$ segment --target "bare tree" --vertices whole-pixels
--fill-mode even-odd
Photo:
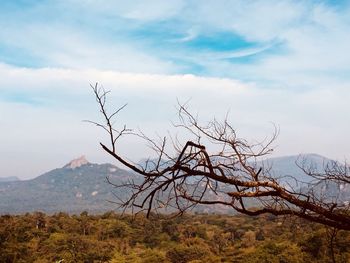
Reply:
[[[349,204],[336,200],[326,200],[311,191],[300,188],[296,189],[282,183],[270,173],[270,167],[266,167],[260,160],[272,152],[272,144],[275,140],[278,133],[276,127],[270,139],[256,143],[250,143],[246,140],[239,137],[234,128],[228,123],[227,118],[223,121],[213,120],[205,125],[200,124],[197,118],[190,113],[185,105],[179,104],[178,114],[180,123],[175,126],[189,132],[191,139],[182,144],[178,138],[163,138],[158,142],[147,137],[142,133],[136,133],[124,127],[120,130],[115,129],[113,125],[114,117],[125,105],[111,114],[107,112],[105,103],[108,92],[96,84],[92,87],[102,114],[104,118],[103,123],[92,122],[108,132],[110,140],[110,146],[101,143],[102,148],[122,164],[140,176],[140,180],[131,180],[115,187],[120,188],[128,188],[130,194],[127,199],[120,200],[119,204],[125,209],[129,208],[141,211],[147,211],[147,215],[161,208],[169,207],[181,213],[198,205],[219,205],[226,206],[246,215],[255,216],[267,213],[275,215],[292,215],[338,229],[350,230],[350,223]],[[145,139],[157,155],[157,159],[150,159],[142,166],[134,163],[123,157],[116,146],[118,139],[125,135],[132,136],[137,136]],[[312,169],[304,168],[306,173],[318,180],[349,183],[348,169],[338,165],[326,168],[325,173],[313,173]]]

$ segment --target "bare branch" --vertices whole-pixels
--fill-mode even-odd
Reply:
[[[271,137],[260,142],[251,143],[239,137],[236,131],[227,119],[221,122],[215,119],[205,125],[200,124],[197,116],[193,116],[185,105],[179,104],[178,111],[179,123],[174,126],[188,132],[193,137],[183,143],[176,137],[170,137],[172,152],[166,152],[168,139],[163,136],[158,143],[141,132],[135,133],[124,126],[119,132],[114,128],[112,119],[124,108],[126,104],[109,115],[106,110],[106,96],[108,92],[96,85],[92,88],[104,120],[102,124],[95,122],[90,122],[107,131],[110,139],[110,146],[101,143],[102,148],[119,162],[140,176],[140,181],[129,181],[120,185],[114,185],[118,188],[125,188],[129,190],[130,194],[126,200],[119,200],[121,207],[146,211],[148,216],[152,210],[156,211],[165,207],[177,210],[179,214],[198,205],[217,205],[226,206],[241,213],[253,216],[268,213],[275,215],[288,215],[295,216],[338,229],[350,230],[350,222],[349,205],[336,198],[328,199],[315,193],[315,188],[310,188],[306,190],[302,188],[293,189],[291,185],[280,183],[282,176],[278,179],[270,175],[270,167],[265,167],[261,159],[273,152],[273,144],[277,137],[280,130],[275,126]],[[157,154],[157,159],[148,159],[143,166],[138,166],[122,157],[116,147],[116,143],[121,136],[130,134],[144,139]],[[331,163],[324,167],[323,171],[318,171],[309,166],[300,165],[301,169],[315,180],[316,184],[324,181],[345,184],[350,184],[349,169],[347,165],[343,166],[337,163]]]

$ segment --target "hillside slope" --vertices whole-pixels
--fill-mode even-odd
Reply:
[[[107,176],[116,185],[131,179],[136,180],[141,179],[138,175],[119,168],[111,164],[96,164],[90,163],[83,157],[72,161],[63,167],[52,170],[32,180],[7,182],[0,182],[0,214],[17,214],[35,211],[42,211],[48,213],[52,213],[62,211],[72,213],[78,213],[85,211],[96,213],[111,210],[115,210],[118,206],[112,202],[117,200],[116,196],[124,198],[131,193],[121,188],[116,189],[114,186],[107,182]],[[272,166],[271,174],[280,180],[281,183],[291,185],[296,188],[305,188],[308,184],[296,184],[292,176],[298,180],[306,183],[310,182],[311,178],[302,173],[296,162],[301,157],[295,156],[289,156],[264,160],[263,166]],[[321,195],[326,195],[331,198],[336,197],[343,201],[350,201],[350,185],[323,184],[316,187],[315,190]],[[219,206],[197,206],[193,211],[211,213],[233,213],[232,209],[218,205]],[[321,156],[313,154],[303,156],[308,162],[320,169],[329,160]],[[208,199],[215,200],[222,197],[219,197],[209,190],[208,195]],[[247,205],[256,205],[253,199],[248,201]]]
[[[0,213],[22,213],[40,210],[49,213],[60,211],[71,212],[79,212],[84,211],[97,212],[115,209],[117,205],[108,201],[115,201],[115,197],[113,194],[115,190],[113,186],[108,183],[106,178],[108,177],[113,181],[121,182],[136,176],[111,164],[94,164],[87,162],[77,165],[75,159],[71,163],[61,168],[55,169],[31,180],[0,183]]]

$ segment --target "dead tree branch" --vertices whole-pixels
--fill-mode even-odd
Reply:
[[[106,97],[108,93],[97,85],[92,87],[104,119],[103,124],[92,122],[106,131],[110,139],[110,146],[101,143],[102,148],[119,162],[140,176],[140,180],[125,183],[116,187],[130,189],[130,195],[127,200],[121,201],[120,205],[124,208],[136,208],[140,211],[147,211],[148,216],[152,210],[167,207],[174,209],[181,213],[197,205],[220,205],[229,207],[241,213],[253,216],[268,213],[275,215],[292,215],[338,229],[350,230],[349,204],[319,199],[311,190],[306,192],[301,189],[291,189],[269,174],[271,170],[258,161],[273,152],[273,144],[278,134],[277,127],[268,140],[253,144],[244,139],[239,137],[236,131],[226,119],[221,122],[215,119],[206,125],[202,125],[189,111],[184,105],[179,105],[179,122],[176,127],[184,129],[192,135],[191,139],[182,144],[177,140],[163,138],[159,144],[140,133],[136,134],[124,126],[121,130],[116,130],[113,126],[113,118],[125,105],[109,115],[106,110]],[[158,157],[155,161],[147,161],[144,166],[138,166],[123,158],[116,146],[119,138],[126,134],[139,136],[147,141],[157,153]],[[320,181],[350,183],[349,169],[335,165],[326,167],[324,173],[317,173],[303,167],[305,173]],[[172,152],[166,152],[169,140],[172,144]]]

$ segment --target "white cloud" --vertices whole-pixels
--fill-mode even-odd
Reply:
[[[186,65],[177,64],[177,60],[184,61],[199,67],[212,76],[229,76],[243,79],[273,81],[282,86],[304,85],[309,87],[317,84],[318,76],[338,77],[334,75],[343,75],[349,81],[346,73],[349,69],[349,53],[350,37],[348,33],[350,12],[348,8],[338,9],[320,2],[303,2],[270,0],[266,1],[206,1],[204,5],[194,1],[134,1],[130,2],[116,1],[106,1],[102,4],[98,1],[83,1],[69,0],[57,2],[53,5],[41,4],[35,5],[31,11],[25,10],[19,12],[20,16],[8,14],[0,22],[3,28],[0,33],[1,42],[8,46],[17,48],[31,59],[36,60],[39,65],[48,65],[54,67],[77,68],[92,68],[139,73],[171,74],[184,71]],[[172,49],[148,42],[156,32],[147,37],[147,27],[150,21],[155,28],[158,22],[161,28],[164,22],[174,32],[184,32],[185,36],[176,40],[180,43],[192,40],[203,34],[226,32],[234,32],[247,40],[257,42],[254,48],[244,48],[227,52],[199,50],[190,54],[184,49]],[[44,22],[39,19],[33,19],[33,15],[38,17],[55,11],[60,14],[59,20],[49,20]],[[234,64],[235,59],[260,53],[258,61],[252,60],[245,64]],[[144,29],[145,36],[132,36],[133,29]],[[119,19],[124,17],[132,18],[132,23]],[[31,18],[29,23],[22,16]]]
[[[181,0],[164,1],[160,0],[150,0],[146,1],[140,0],[127,1],[115,0],[108,0],[101,3],[100,1],[90,0],[82,2],[75,0],[69,0],[62,3],[57,4],[70,8],[84,10],[84,12],[101,14],[104,16],[121,17],[143,21],[160,20],[173,17],[180,12],[184,5],[185,1]]]
[[[112,90],[111,104],[118,105],[128,102],[129,106],[120,116],[119,122],[141,128],[151,135],[155,133],[164,134],[171,128],[170,122],[176,119],[176,98],[183,102],[191,98],[191,108],[206,120],[216,116],[224,116],[227,110],[231,110],[231,120],[245,138],[260,138],[271,132],[270,120],[280,126],[281,132],[278,142],[277,154],[290,154],[302,152],[316,152],[334,158],[350,158],[348,151],[350,144],[347,133],[350,129],[348,103],[350,99],[350,62],[349,9],[336,9],[320,2],[270,1],[208,1],[200,5],[195,1],[138,1],[134,2],[106,1],[102,5],[97,1],[70,1],[55,2],[62,12],[62,18],[69,17],[67,25],[50,19],[44,22],[30,16],[34,13],[39,18],[47,8],[38,4],[33,12],[18,11],[23,17],[8,15],[0,20],[2,27],[0,38],[3,45],[17,49],[36,61],[32,62],[51,66],[38,69],[21,68],[0,64],[0,124],[2,128],[0,164],[7,175],[32,176],[63,164],[70,159],[85,153],[93,161],[103,161],[106,155],[98,148],[98,141],[105,136],[100,131],[80,121],[84,119],[98,119],[97,110],[89,85],[97,81]],[[152,47],[129,37],[107,36],[97,30],[105,27],[116,34],[129,31],[119,29],[124,26],[141,27],[150,22],[155,24],[165,22],[174,23],[174,30],[180,25],[187,36],[173,41],[184,43],[207,33],[234,32],[249,41],[257,42],[257,48],[239,50],[232,52],[194,52],[190,54],[180,49],[170,51],[174,58],[184,59],[202,67],[212,76],[233,76],[238,80],[184,75],[168,75],[182,71],[182,66],[169,60],[166,55],[170,53],[161,46]],[[122,151],[127,155],[137,159],[147,155],[147,150],[126,140],[121,146]],[[234,64],[234,58],[260,53],[258,60]],[[281,49],[274,50],[274,43],[279,43]],[[124,20],[136,22],[130,26]],[[239,80],[251,80],[247,84]],[[27,17],[33,18],[27,23]]]
[[[119,106],[128,101],[128,107],[119,115],[118,122],[133,128],[139,127],[152,137],[156,134],[166,135],[168,130],[172,130],[171,121],[176,121],[176,99],[184,102],[191,98],[190,105],[193,112],[198,114],[204,122],[215,116],[221,118],[230,110],[230,120],[241,136],[250,139],[260,139],[271,133],[272,129],[270,122],[276,123],[282,129],[278,142],[277,154],[292,154],[302,152],[316,152],[334,158],[350,158],[347,154],[350,146],[348,139],[349,123],[345,121],[347,117],[350,91],[346,89],[331,88],[315,89],[304,92],[270,89],[260,89],[256,85],[228,79],[198,77],[191,75],[161,75],[122,73],[112,71],[64,69],[28,69],[9,67],[3,65],[0,69],[0,93],[15,91],[36,95],[46,102],[40,106],[11,101],[0,100],[0,124],[2,128],[0,164],[3,168],[4,175],[15,175],[25,177],[35,176],[44,171],[64,164],[71,158],[85,154],[93,161],[110,161],[98,146],[98,141],[108,139],[100,130],[81,121],[85,119],[99,120],[98,109],[87,83],[98,81],[112,91],[110,99],[111,106]],[[149,152],[143,145],[127,139],[119,146],[122,152],[134,159],[145,157]],[[23,165],[15,165],[22,160]]]
[[[55,67],[78,68],[92,68],[107,69],[131,72],[158,73],[173,72],[179,67],[168,61],[161,60],[139,49],[137,45],[120,41],[112,43],[108,43],[97,38],[96,39],[75,29],[59,25],[44,25],[31,24],[27,25],[22,25],[21,29],[11,27],[5,29],[0,32],[0,38],[4,44],[21,50],[28,54],[32,57],[34,66],[37,64],[51,65]],[[30,63],[30,61],[25,62]]]
[[[259,53],[259,59],[235,63],[234,58],[251,54],[245,50],[231,53],[223,52],[207,53],[208,57],[200,53],[191,57],[193,62],[201,65],[213,76],[226,76],[259,82],[260,86],[299,90],[303,89],[332,88],[345,88],[350,86],[349,74],[350,70],[350,54],[348,50],[350,43],[350,37],[348,33],[350,24],[350,8],[339,9],[317,2],[304,3],[292,1],[247,1],[241,2],[221,1],[200,6],[192,17],[186,18],[192,23],[198,23],[203,25],[202,30],[206,29],[215,31],[228,30],[239,34],[246,39],[260,42],[262,47],[255,50]],[[230,62],[224,59],[229,57],[233,59]],[[213,58],[223,58],[214,61]]]
[[[183,14],[178,14],[181,19],[195,25],[204,32],[210,30],[218,30],[233,31],[241,35],[251,41],[269,41],[273,40],[285,31],[298,25],[309,10],[309,5],[295,2],[296,1],[279,1],[275,0],[263,1],[237,1],[217,0],[213,1],[209,0],[204,4],[198,4],[195,0],[188,4]]]

